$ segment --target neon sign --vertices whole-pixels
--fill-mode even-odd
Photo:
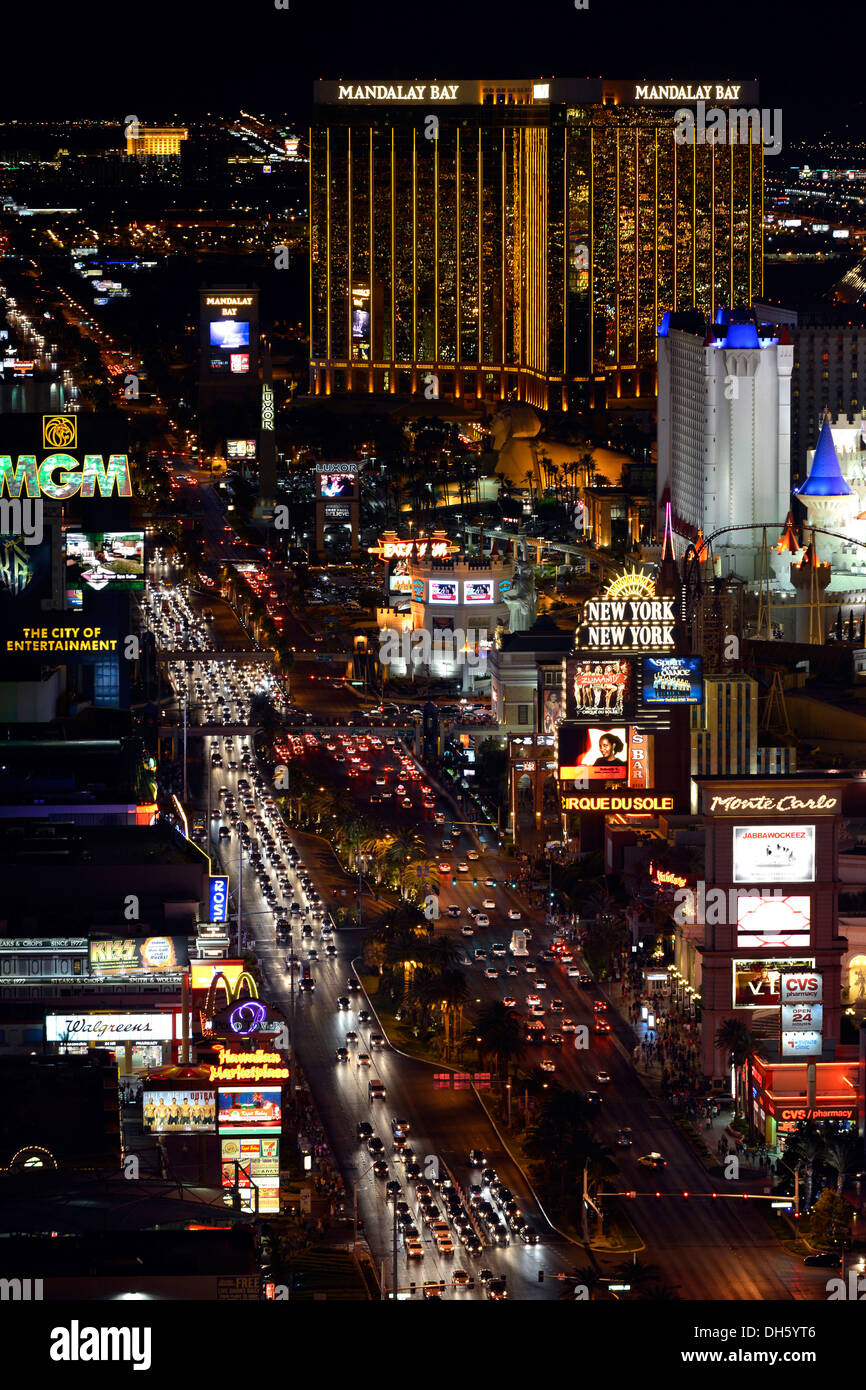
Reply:
[[[651,863],[649,869],[650,878],[659,886],[668,885],[681,888],[685,888],[688,881],[686,877],[658,867]]]
[[[210,1067],[210,1080],[215,1081],[231,1081],[254,1082],[289,1080],[290,1072],[278,1055],[261,1049],[253,1052],[235,1052],[218,1045],[219,1063]]]
[[[248,1036],[258,1031],[265,1020],[267,1011],[266,1006],[257,1000],[246,1000],[234,1006],[229,1015],[229,1027],[233,1032],[242,1036]]]

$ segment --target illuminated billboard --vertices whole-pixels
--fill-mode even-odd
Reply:
[[[733,883],[786,882],[813,882],[815,878],[815,825],[747,825],[733,827]]]
[[[215,1095],[213,1090],[193,1090],[174,1088],[151,1089],[145,1086],[142,1097],[142,1114],[144,1131],[152,1133],[203,1133],[215,1131]]]
[[[172,1013],[120,1014],[97,1013],[83,1014],[48,1014],[45,1021],[45,1034],[47,1042],[116,1044],[120,1043],[165,1042],[172,1041],[174,1036],[173,1014]]]
[[[459,589],[458,582],[454,580],[446,580],[434,579],[429,581],[429,603],[456,605],[459,601]]]
[[[255,459],[257,451],[255,439],[233,439],[226,441],[226,455],[229,460],[248,459]]]
[[[249,372],[250,368],[250,358],[248,353],[232,353],[230,356],[230,371],[235,374],[245,374]]]
[[[701,704],[703,697],[702,662],[701,657],[644,657],[643,662],[643,704],[648,705]]]
[[[161,974],[178,972],[188,965],[188,949],[187,938],[156,935],[143,939],[118,939],[99,941],[91,940],[89,952],[91,973],[98,976],[133,977],[144,974]]]
[[[65,538],[66,560],[66,582],[72,588],[83,587],[99,591],[108,587],[114,590],[142,590],[144,586],[144,532],[81,533],[67,532]]]
[[[588,660],[584,658],[567,658],[564,664],[565,676],[565,718],[569,720],[604,721],[618,717],[627,717],[632,711],[632,662],[627,659],[608,659]]]
[[[207,991],[216,975],[223,974],[230,988],[234,989],[244,971],[243,963],[236,960],[192,960],[190,964],[190,989]]]
[[[810,945],[811,899],[807,896],[750,896],[738,891],[737,898],[737,948],[762,949],[785,948],[802,950]]]
[[[494,602],[494,580],[490,579],[483,580],[464,580],[464,601],[465,605],[478,604],[490,604]]]
[[[249,322],[230,318],[210,321],[209,326],[209,343],[212,348],[220,348],[227,351],[248,347],[250,341]]]
[[[225,924],[228,916],[228,876],[211,876],[209,882],[209,909],[208,922],[212,924]]]
[[[734,959],[732,963],[733,979],[733,1007],[749,1009],[760,1008],[779,1008],[781,1004],[781,984],[782,974],[800,968],[812,970],[815,962],[811,959],[791,958],[764,960]]]
[[[627,754],[628,732],[626,726],[604,727],[585,727],[581,725],[564,723],[559,726],[557,739],[559,776],[562,780],[627,780],[628,772]]]
[[[555,735],[559,724],[563,716],[563,709],[562,692],[558,686],[541,688],[541,731],[543,735]]]
[[[317,496],[321,499],[330,499],[351,500],[355,498],[357,473],[349,472],[323,473],[316,473],[317,487]]]
[[[233,1086],[220,1086],[218,1090],[218,1120],[221,1128],[226,1125],[248,1127],[261,1126],[281,1126],[281,1103],[282,1091],[280,1086],[263,1087]]]
[[[21,534],[2,534],[0,538],[0,599],[38,601],[49,598],[51,593],[51,551],[48,542],[37,545],[28,544],[28,538]]]

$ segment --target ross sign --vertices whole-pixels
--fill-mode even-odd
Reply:
[[[637,651],[668,649],[674,647],[675,599],[657,596],[654,579],[635,570],[627,570],[614,578],[599,599],[584,601],[582,624],[576,635],[576,646],[610,650]]]
[[[796,1004],[802,1001],[807,1001],[813,1004],[821,1003],[823,999],[823,977],[821,973],[814,971],[801,970],[794,972],[783,972],[781,982],[781,1002],[786,1005]]]
[[[573,720],[605,721],[616,717],[623,718],[631,713],[633,705],[632,682],[632,662],[627,659],[589,660],[577,658],[566,658],[563,663],[565,706],[565,719]]]
[[[591,794],[562,797],[562,806],[565,811],[595,811],[607,813],[621,812],[625,813],[652,814],[674,810],[674,796],[633,793],[627,790],[613,794]]]
[[[823,1045],[821,1032],[808,1031],[781,1031],[781,1053],[783,1057],[815,1056],[821,1054]]]
[[[112,1044],[127,1042],[171,1041],[173,1037],[173,1016],[169,1013],[131,1014],[74,1014],[68,1015],[50,1014],[45,1017],[46,1042],[102,1042]]]
[[[785,882],[813,882],[815,878],[815,825],[782,825],[752,826],[733,826],[733,882],[738,883]]]
[[[642,664],[642,699],[644,705],[668,705],[701,703],[703,698],[702,658],[691,657],[644,657]]]
[[[202,1133],[215,1131],[215,1095],[213,1090],[189,1089],[184,1088],[152,1089],[146,1083],[142,1097],[143,1129],[151,1133]]]
[[[811,900],[808,896],[749,896],[745,891],[731,890],[737,893],[736,905],[737,917],[737,948],[763,949],[784,947],[801,950],[809,947]]]
[[[708,814],[721,816],[747,812],[792,814],[832,814],[838,812],[840,805],[840,796],[821,794],[814,797],[799,797],[795,794],[773,795],[762,794],[750,797],[722,796],[709,793]]]
[[[89,948],[90,970],[93,975],[129,978],[144,974],[175,973],[186,967],[188,960],[187,938],[159,935],[141,939],[116,939],[100,941],[92,940]]]
[[[209,894],[208,923],[213,924],[225,924],[228,919],[228,876],[211,876],[209,882]]]
[[[561,723],[557,731],[557,756],[560,780],[626,780],[628,775],[627,748],[629,731],[623,726],[594,728],[572,723]]]

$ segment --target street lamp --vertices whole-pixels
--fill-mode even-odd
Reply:
[[[358,1206],[357,1199],[358,1187],[360,1183],[372,1170],[375,1165],[375,1160],[358,1178],[353,1185],[353,1249],[357,1246],[358,1223]]]

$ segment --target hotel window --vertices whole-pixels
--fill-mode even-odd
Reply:
[[[95,664],[93,674],[93,697],[94,705],[109,706],[116,706],[119,701],[119,670],[117,664],[113,662],[100,662]]]
[[[529,704],[519,704],[517,708],[518,712],[517,721],[518,725],[527,725],[529,722]]]

